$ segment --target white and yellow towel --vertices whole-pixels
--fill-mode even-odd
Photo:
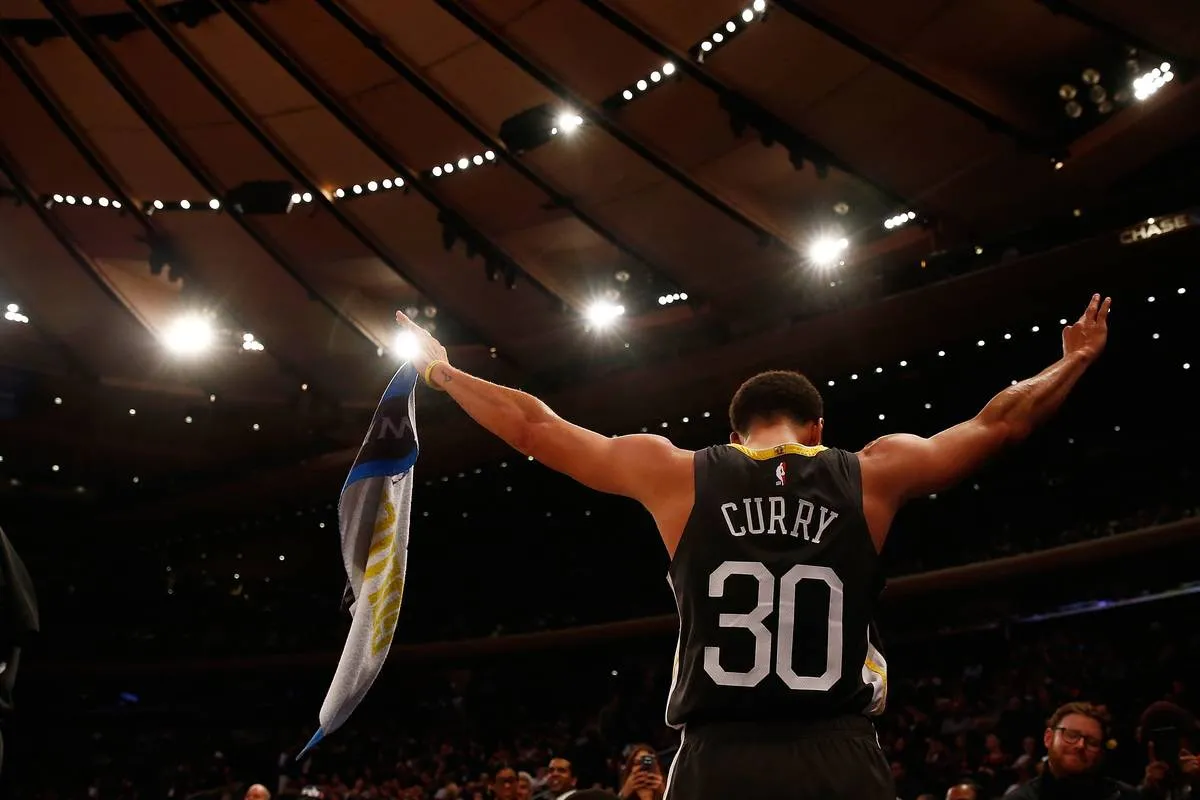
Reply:
[[[339,525],[352,621],[342,655],[319,715],[320,727],[299,756],[303,755],[329,734],[341,727],[368,692],[384,664],[392,642],[403,597],[413,482],[412,471],[419,451],[415,421],[415,389],[418,373],[407,363],[392,378],[378,406],[365,439],[342,490],[339,503]]]

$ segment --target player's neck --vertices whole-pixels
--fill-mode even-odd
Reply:
[[[751,429],[740,443],[751,450],[761,450],[770,449],[780,445],[794,443],[809,446],[814,446],[820,444],[820,438],[818,430],[815,425],[799,425],[781,422],[775,424],[765,425]]]

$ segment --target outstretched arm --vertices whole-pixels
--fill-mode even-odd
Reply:
[[[445,391],[474,420],[515,449],[595,490],[625,496],[642,502],[660,521],[664,507],[682,491],[690,493],[692,484],[692,453],[675,447],[663,437],[642,434],[610,438],[564,420],[539,399],[527,393],[485,381],[449,365],[444,346],[398,311],[396,321],[407,327],[420,345],[420,353],[412,361],[430,386]]]
[[[977,470],[1004,447],[1021,441],[1056,412],[1080,377],[1101,353],[1107,341],[1107,319],[1112,299],[1095,295],[1079,320],[1063,330],[1063,357],[1037,375],[1001,391],[975,417],[928,438],[905,434],[888,435],[871,443],[859,453],[863,481],[864,505],[873,534],[879,544],[897,509],[911,497],[951,487]]]

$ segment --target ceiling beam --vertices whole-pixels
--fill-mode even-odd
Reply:
[[[672,62],[685,74],[720,98],[732,101],[730,105],[743,110],[751,120],[750,125],[757,128],[755,121],[771,130],[786,132],[788,141],[799,143],[800,155],[814,164],[834,167],[868,185],[897,207],[914,208],[912,201],[885,187],[875,178],[867,176],[858,168],[846,162],[815,139],[802,133],[759,104],[724,83],[698,64],[685,52],[677,51],[644,29],[640,24],[625,16],[602,0],[577,0],[583,5],[647,49]]]
[[[1063,15],[1122,44],[1129,45],[1158,56],[1170,62],[1179,70],[1188,73],[1187,78],[1194,72],[1195,64],[1193,60],[1173,52],[1166,46],[1150,41],[1094,12],[1068,0],[1035,0],[1055,15]]]
[[[118,289],[106,280],[102,271],[78,245],[58,218],[47,209],[32,190],[9,151],[0,142],[0,171],[16,193],[18,204],[25,204],[33,211],[42,224],[68,255],[101,290],[109,298],[145,328],[149,327],[147,322],[121,294]],[[56,349],[76,375],[90,381],[99,381],[100,376],[94,372],[74,352],[67,344],[39,323],[35,312],[30,316],[37,331]]]
[[[187,70],[204,88],[259,144],[289,175],[295,182],[311,192],[315,200],[353,237],[392,271],[428,299],[449,311],[455,318],[455,324],[471,338],[481,343],[490,343],[490,338],[471,326],[463,309],[457,308],[445,296],[432,292],[415,277],[410,266],[405,265],[363,226],[349,217],[323,191],[311,174],[307,173],[298,160],[245,106],[243,100],[222,80],[211,66],[185,42],[181,40],[153,6],[141,0],[126,0],[127,5],[135,16]]]
[[[979,121],[988,131],[1006,136],[1024,150],[1049,157],[1056,154],[1058,148],[1048,140],[1025,131],[999,114],[989,110],[956,92],[945,84],[937,81],[897,57],[887,53],[808,8],[796,0],[771,0],[773,5],[785,11],[821,33],[893,74],[902,80]]]
[[[403,177],[409,186],[438,210],[445,226],[450,219],[454,221],[453,227],[486,259],[507,263],[520,272],[533,287],[559,307],[566,302],[522,266],[501,246],[469,222],[463,213],[452,207],[433,190],[417,171],[405,164],[397,149],[375,132],[362,116],[336,95],[306,66],[298,55],[289,51],[239,4],[225,0],[213,0],[242,30],[348,131],[397,174]]]
[[[510,43],[484,19],[454,0],[433,0],[436,4],[483,41],[553,94],[574,106],[579,113],[631,151],[688,191],[734,222],[750,231],[764,244],[774,244],[794,253],[797,245],[782,231],[753,217],[693,178],[684,170],[650,148],[624,129],[610,112],[571,89],[547,70],[538,65],[525,53]]]
[[[42,0],[42,4],[110,85],[206,192],[215,197],[224,197],[225,193],[222,186],[178,135],[163,116],[111,54],[88,33],[79,17],[66,0]],[[307,292],[308,296],[326,308],[334,317],[360,336],[375,351],[380,345],[369,333],[344,313],[304,277],[281,250],[241,214],[227,206],[224,211],[258,246],[282,270]]]
[[[8,40],[0,36],[0,56],[58,129],[106,187],[111,197],[121,202],[120,214],[130,215],[142,229],[147,243],[166,238],[156,227],[140,203],[133,196],[78,122],[37,72]],[[293,378],[305,383],[307,373],[277,352],[272,351],[268,355]],[[152,336],[156,334],[152,325],[142,316],[134,304],[118,294],[116,298]],[[111,295],[116,291],[100,272],[98,276]],[[95,264],[88,257],[88,263],[94,270]]]
[[[583,224],[629,259],[640,264],[654,276],[666,280],[682,289],[687,289],[681,277],[672,277],[670,270],[659,265],[648,256],[623,240],[613,231],[601,223],[522,160],[514,155],[499,141],[495,139],[455,101],[412,66],[375,30],[362,21],[340,0],[317,0],[318,4],[340,25],[379,59],[486,148],[491,150],[515,171],[549,197],[554,206],[568,211]]]

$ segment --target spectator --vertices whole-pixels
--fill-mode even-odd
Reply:
[[[637,744],[632,747],[620,774],[620,789],[619,797],[623,800],[661,800],[666,790],[660,763],[653,748],[645,744]]]
[[[555,757],[549,761],[546,783],[551,800],[565,800],[576,792],[577,779],[574,774],[571,761],[562,757]]]
[[[979,789],[975,784],[968,782],[953,785],[946,793],[945,800],[984,800]]]
[[[518,792],[518,779],[516,771],[510,767],[503,767],[496,772],[492,790],[495,800],[517,800]]]
[[[517,800],[531,800],[533,793],[533,789],[534,777],[529,773],[521,770],[517,777],[517,789],[516,794]]]
[[[1150,705],[1141,716],[1137,732],[1139,742],[1145,745],[1148,762],[1140,789],[1144,797],[1153,800],[1181,800],[1200,795],[1200,768],[1193,744],[1197,730],[1197,719],[1189,712],[1172,702],[1158,701]]]
[[[1039,776],[1006,796],[1011,800],[1133,800],[1140,797],[1136,789],[1100,775],[1103,758],[1103,749],[1108,738],[1109,716],[1101,708],[1086,702],[1072,702],[1059,707],[1049,719],[1042,739],[1048,752],[1047,767]]]
[[[271,793],[266,787],[261,784],[252,784],[247,790],[244,796],[244,800],[271,800]]]

